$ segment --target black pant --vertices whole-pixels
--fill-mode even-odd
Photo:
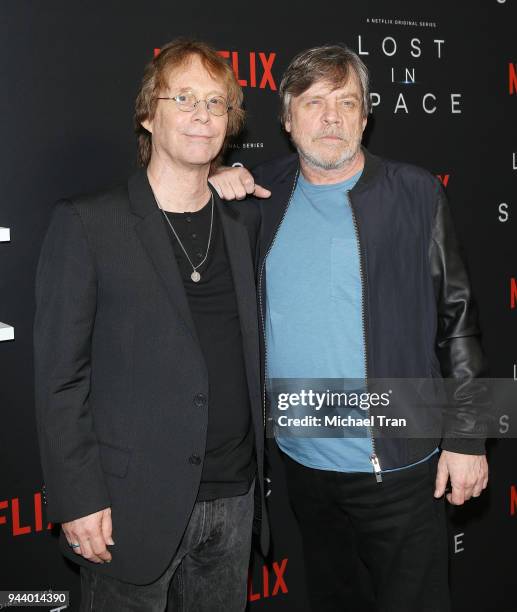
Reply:
[[[247,578],[250,555],[254,497],[254,482],[247,494],[242,496],[197,502],[195,506],[180,545],[169,566],[159,579],[148,585],[133,585],[96,572],[93,563],[91,569],[81,566],[81,612],[163,612],[167,610],[175,612],[240,612],[245,609],[247,601]]]
[[[316,612],[449,612],[448,565],[447,533],[444,500],[433,498],[438,454],[418,465],[398,471],[384,474],[382,483],[377,483],[373,473],[345,473],[307,468],[283,454],[290,500],[301,529],[307,585],[311,607]]]

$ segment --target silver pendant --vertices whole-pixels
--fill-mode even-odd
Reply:
[[[201,277],[200,273],[196,270],[195,270],[191,273],[191,277],[192,281],[198,283],[201,278]]]

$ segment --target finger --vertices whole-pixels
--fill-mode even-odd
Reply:
[[[250,175],[249,175],[242,180],[242,184],[247,194],[251,194],[255,192],[254,191],[256,187],[255,182],[252,176]]]
[[[448,479],[448,473],[447,469],[443,467],[440,463],[438,463],[436,480],[435,483],[435,488],[434,497],[438,498],[444,494]]]
[[[456,505],[461,505],[465,502],[464,488],[462,487],[454,486],[454,484],[452,488],[452,492],[450,495],[450,499],[448,498],[451,504]]]
[[[72,533],[73,542],[79,543],[79,547],[73,549],[76,553],[81,555],[88,560],[97,563],[103,562],[94,552],[91,545],[91,539],[95,536],[100,534],[100,526],[96,525],[95,528],[88,527],[84,527],[80,529],[75,529]]]
[[[110,562],[112,558],[110,551],[106,547],[106,543],[102,534],[100,534],[94,538],[90,538],[89,542],[91,546],[92,552],[101,560],[106,562]]]
[[[228,175],[233,177],[235,181],[240,181],[243,185],[247,186],[251,186],[252,191],[255,181],[253,176],[250,171],[243,167],[234,168],[232,172],[228,172]]]
[[[220,198],[223,198],[223,194],[217,178],[211,177],[208,179],[210,183],[215,189],[217,193]]]
[[[67,539],[71,548],[73,552],[79,555],[82,555],[82,550],[80,544],[80,539],[78,535],[72,530],[68,530],[67,532],[68,534]],[[79,546],[72,546],[72,544],[79,544]]]
[[[225,196],[226,183],[223,176],[216,175],[209,177],[208,182],[216,189],[217,193],[221,199],[226,199]]]
[[[104,514],[101,525],[101,529],[104,540],[107,545],[114,545],[115,543],[112,538],[112,525],[111,512],[109,511]]]
[[[262,198],[269,198],[271,195],[271,191],[259,185],[255,184],[255,187],[253,193],[255,197]]]
[[[222,182],[221,180],[221,186],[223,195],[223,199],[230,201],[234,200],[236,199],[236,195],[233,187],[232,184],[227,181]]]
[[[488,466],[487,464],[484,470],[483,469],[482,480],[482,486],[484,490],[487,487],[489,479],[489,473]]]
[[[474,497],[476,498],[480,496],[483,490],[483,488],[482,483],[475,485],[472,492],[472,497]]]
[[[74,549],[74,551],[80,550],[80,554],[86,559],[92,562],[97,563],[103,563],[102,559],[95,554],[93,550],[89,539],[85,537],[81,537],[77,540],[80,545],[80,549]]]
[[[78,544],[78,540],[72,533],[67,531],[65,534],[66,539],[68,544],[72,551],[78,554],[81,554],[80,546]]]
[[[246,198],[248,194],[247,190],[246,189],[243,185],[236,185],[235,184],[234,189],[235,196],[237,200],[242,200]]]
[[[474,487],[472,486],[466,486],[463,491],[464,493],[464,501],[466,501],[470,500],[472,496],[474,491]]]
[[[223,188],[223,194],[229,198],[227,199],[244,199],[246,195],[253,192],[255,183],[252,175],[246,168],[234,168],[227,171],[220,177],[220,181]]]
[[[486,488],[487,480],[486,473],[482,473],[477,479],[473,486],[473,490],[472,495],[474,497],[479,497],[484,489]]]
[[[62,530],[67,541],[68,545],[71,545],[72,541],[71,535],[68,530],[69,529],[64,529],[62,526]]]

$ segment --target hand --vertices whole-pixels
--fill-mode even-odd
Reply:
[[[461,505],[472,497],[478,497],[487,486],[488,482],[488,465],[485,455],[469,455],[443,450],[440,457],[437,468],[437,473],[434,497],[440,497],[444,494],[449,476],[452,487],[452,493],[447,493],[446,498],[448,502],[454,505]]]
[[[110,551],[106,547],[107,544],[114,545],[115,543],[112,538],[112,531],[111,508],[107,508],[94,513],[69,522],[62,523],[62,527],[69,545],[79,543],[81,546],[71,548],[74,552],[95,563],[111,562],[112,558]]]
[[[271,192],[263,187],[255,183],[253,176],[245,167],[220,167],[208,180],[216,190],[220,198],[226,200],[241,200],[250,195],[260,198],[267,198],[271,196]]]

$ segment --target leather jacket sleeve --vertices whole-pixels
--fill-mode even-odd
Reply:
[[[438,323],[436,343],[436,354],[440,363],[441,373],[446,380],[448,400],[444,415],[442,449],[464,454],[485,454],[484,424],[488,408],[488,393],[486,385],[475,379],[486,374],[486,362],[480,342],[480,332],[477,320],[477,311],[472,294],[466,268],[462,260],[446,196],[442,187],[438,184],[438,196],[430,249],[430,265],[437,303]]]

